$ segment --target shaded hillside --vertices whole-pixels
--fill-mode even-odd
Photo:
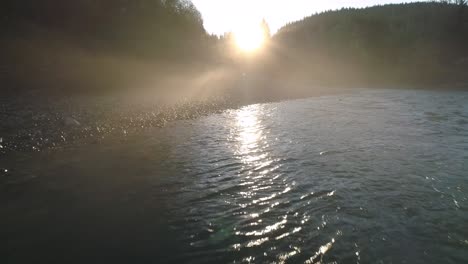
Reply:
[[[282,28],[274,38],[274,53],[277,65],[272,70],[283,73],[282,77],[302,79],[323,84],[410,84],[433,84],[466,82],[468,78],[468,11],[466,7],[439,3],[414,3],[379,6],[362,9],[344,9],[311,16]]]
[[[35,90],[47,92],[91,92],[150,89],[160,94],[164,92],[181,95],[224,93],[223,89],[255,98],[305,96],[311,86],[412,85],[468,85],[468,12],[465,6],[436,3],[417,3],[379,6],[363,9],[345,9],[317,14],[286,26],[268,41],[263,49],[252,56],[243,54],[233,41],[232,33],[220,38],[205,33],[201,15],[189,0],[85,0],[67,1],[57,0],[5,0],[0,11],[0,80],[2,93]]]
[[[82,0],[72,1],[50,0],[39,1],[27,0],[7,0],[2,2],[0,13],[0,55],[3,59],[0,63],[0,79],[3,91],[32,90],[30,89],[69,91],[95,91],[113,89],[137,89],[141,86],[161,86],[171,78],[180,78],[175,75],[196,75],[202,69],[200,65],[207,64],[214,58],[209,47],[217,40],[205,32],[201,15],[191,2],[186,0]]]
[[[118,52],[154,58],[164,57],[174,59],[181,56],[181,51],[186,56],[193,55],[189,52],[183,52],[189,48],[192,53],[199,47],[207,36],[204,30],[201,15],[191,2],[186,0],[137,0],[133,1],[119,0],[87,0],[71,1],[49,0],[40,1],[26,0],[8,0],[3,2],[0,16],[2,20],[2,36],[23,36],[36,28],[44,29],[60,35],[64,38],[71,38],[74,42],[86,48],[103,50],[109,52]]]

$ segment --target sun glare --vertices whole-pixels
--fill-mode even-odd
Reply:
[[[239,49],[245,52],[252,52],[257,50],[261,47],[265,40],[264,38],[264,34],[261,27],[259,26],[245,26],[235,31],[234,34],[236,43]]]

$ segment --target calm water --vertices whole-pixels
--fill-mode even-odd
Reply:
[[[101,144],[85,144],[60,150],[10,154],[0,159],[1,177],[0,235],[5,243],[1,249],[2,263],[32,263],[40,260],[54,263],[272,263],[468,263],[468,93],[388,90],[361,90],[354,93],[267,104],[253,105],[196,120],[176,122],[166,127],[120,138],[107,139]]]

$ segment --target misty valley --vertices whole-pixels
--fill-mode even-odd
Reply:
[[[435,1],[315,1],[93,0],[59,1],[5,0],[0,11],[0,213],[1,263],[416,263],[468,263],[468,8],[465,0]]]

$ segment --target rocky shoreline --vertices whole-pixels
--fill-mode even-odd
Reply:
[[[128,98],[121,96],[76,96],[70,97],[58,96],[54,97],[20,96],[0,99],[0,153],[4,154],[14,151],[42,151],[48,149],[58,148],[68,144],[72,144],[78,140],[89,139],[93,143],[109,136],[118,135],[124,136],[146,128],[161,127],[174,120],[191,119],[217,112],[230,108],[236,108],[239,104],[222,97],[213,97],[200,100],[181,99],[175,102],[167,104],[150,97]]]
[[[201,95],[189,97],[179,97],[169,94],[150,92],[128,92],[107,94],[80,94],[68,95],[60,94],[52,95],[43,93],[39,90],[13,95],[6,95],[0,99],[0,153],[31,151],[36,152],[60,147],[82,141],[94,143],[111,136],[123,136],[153,127],[162,127],[171,121],[192,119],[249,104],[284,100],[339,93],[349,89],[339,88],[315,88],[305,92],[294,92],[294,86],[290,86],[287,93],[280,93],[269,85],[267,89],[256,93],[251,84],[243,88],[210,90],[209,95]]]

